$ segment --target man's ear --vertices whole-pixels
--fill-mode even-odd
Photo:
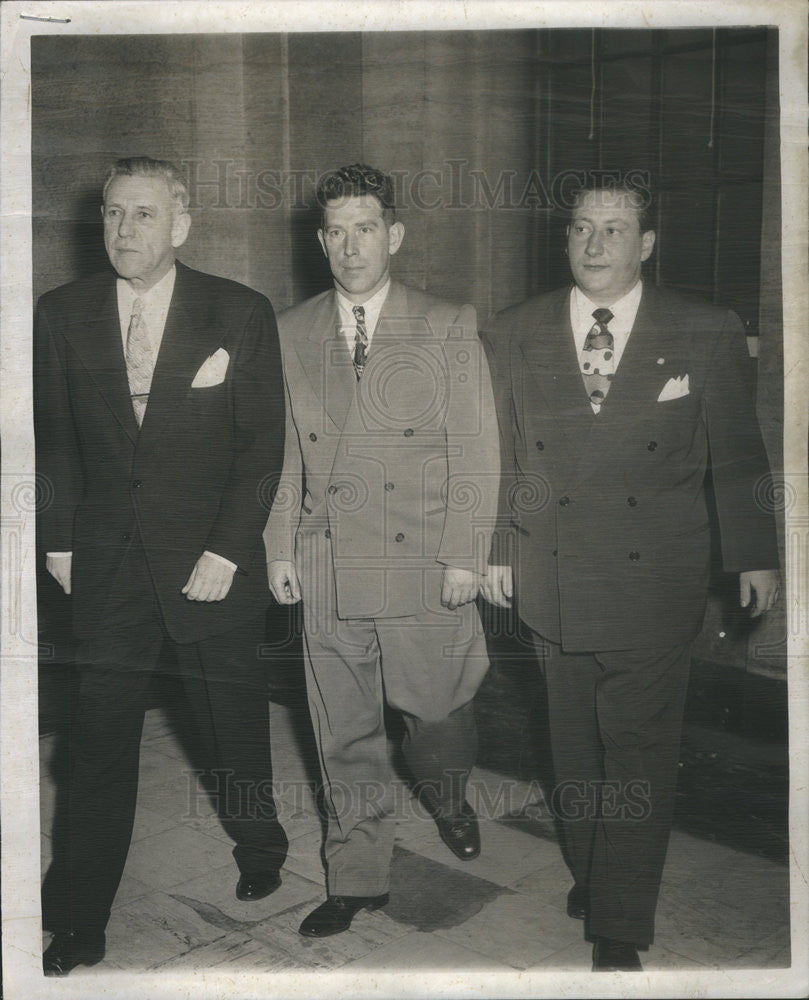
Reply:
[[[191,224],[191,217],[187,212],[183,212],[174,216],[172,224],[172,245],[175,249],[181,246],[187,239]]]
[[[656,234],[654,230],[647,230],[642,235],[642,245],[641,260],[642,262],[647,260],[651,254],[655,244]]]
[[[326,249],[325,238],[324,234],[322,229],[317,229],[317,236],[320,244],[325,256],[328,258],[328,254]]]
[[[388,234],[389,238],[389,251],[390,255],[395,254],[401,246],[405,233],[405,226],[399,221],[395,221],[389,228]]]

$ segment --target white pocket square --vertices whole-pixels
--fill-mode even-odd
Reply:
[[[192,383],[192,388],[203,388],[217,385],[224,381],[230,358],[228,353],[224,348],[220,348],[205,361],[198,371]]]
[[[689,394],[689,374],[668,380],[661,391],[657,401],[662,402],[677,399],[685,396]]]

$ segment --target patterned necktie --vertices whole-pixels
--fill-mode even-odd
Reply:
[[[128,380],[134,413],[138,426],[142,424],[148,400],[155,363],[155,354],[147,327],[142,317],[143,301],[139,298],[134,301],[126,339],[126,363]]]
[[[587,334],[580,359],[580,367],[584,385],[591,403],[600,407],[607,395],[614,375],[614,341],[612,333],[608,330],[607,325],[613,318],[613,314],[608,308],[598,308],[592,313],[595,322]]]
[[[353,359],[354,368],[357,380],[359,381],[362,375],[367,362],[368,350],[368,340],[365,322],[365,313],[364,306],[360,305],[355,305],[352,310],[356,320],[356,330]]]

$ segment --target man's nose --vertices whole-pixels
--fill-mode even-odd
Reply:
[[[133,234],[134,228],[131,216],[127,213],[122,213],[119,223],[118,230],[119,237],[125,238]]]
[[[603,254],[603,242],[601,236],[597,233],[593,232],[588,239],[585,251],[589,256],[597,256]]]
[[[597,257],[604,253],[604,242],[598,233],[591,233],[587,245],[584,249],[585,253],[591,257]]]
[[[357,240],[355,236],[347,233],[344,243],[344,253],[348,256],[354,255],[357,251]]]

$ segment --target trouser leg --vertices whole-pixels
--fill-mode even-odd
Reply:
[[[77,647],[78,686],[77,705],[69,740],[71,757],[65,806],[64,843],[55,843],[55,860],[43,884],[43,925],[52,930],[88,929],[104,930],[123,871],[131,839],[137,797],[140,741],[148,687],[162,647],[164,631],[142,552],[134,546],[119,575],[120,589],[111,581],[111,600],[104,616],[104,633],[86,637]]]
[[[175,646],[187,700],[194,720],[210,753],[211,789],[223,827],[236,843],[233,854],[240,871],[248,873],[281,868],[286,857],[288,840],[278,818],[274,799],[269,726],[269,707],[263,662],[257,656],[263,638],[263,619],[248,626],[192,644]]]
[[[547,685],[550,737],[553,759],[554,783],[550,806],[561,828],[563,853],[575,881],[583,886],[589,883],[592,854],[597,818],[597,802],[594,798],[604,778],[604,759],[596,712],[595,689],[600,670],[592,654],[564,653],[559,645],[552,643],[533,632],[533,637]]]
[[[443,815],[456,816],[466,796],[467,780],[476,760],[478,745],[473,698],[489,666],[482,628],[476,607],[469,603],[453,612],[425,613],[405,620],[381,620],[377,622],[386,697],[389,704],[401,712],[406,729],[403,745],[404,756],[417,790],[424,790]]]
[[[601,817],[596,830],[591,868],[590,933],[646,945],[653,942],[654,918],[673,816],[684,705],[690,664],[691,643],[670,649],[625,651],[596,654],[603,669],[595,693],[601,738],[604,748],[604,785],[602,790]]]
[[[328,823],[325,846],[328,892],[333,895],[373,896],[387,892],[395,826],[392,816],[391,766],[384,722],[384,698],[376,633],[372,622],[341,622],[335,619],[331,631],[320,628],[305,629],[307,693],[323,779]]]

